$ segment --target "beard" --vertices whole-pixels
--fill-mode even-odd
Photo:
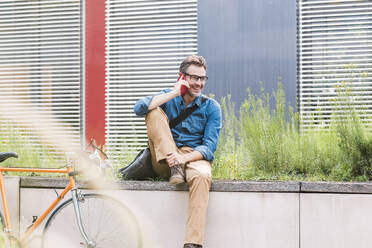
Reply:
[[[200,94],[201,96],[201,91],[198,92],[200,93],[193,93],[189,90],[188,89],[187,93],[191,98],[195,98],[199,96]]]

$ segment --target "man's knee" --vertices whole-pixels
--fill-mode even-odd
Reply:
[[[159,107],[156,108],[152,110],[147,113],[145,118],[146,122],[148,122],[154,120],[158,120],[162,118],[167,118],[167,117],[163,110]]]
[[[186,169],[186,175],[188,184],[189,183],[205,183],[209,185],[210,185],[211,181],[211,169],[209,165],[204,165],[204,164],[201,166],[190,165],[188,169]]]

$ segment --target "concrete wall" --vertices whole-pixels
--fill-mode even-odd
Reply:
[[[333,248],[357,248],[368,247],[372,240],[372,210],[372,184],[314,183],[288,182],[239,182],[217,181],[212,185],[207,223],[205,247],[210,248],[224,248],[228,247],[241,248],[251,247],[260,248],[300,248]],[[164,182],[122,182],[117,185],[105,186],[105,190],[99,190],[120,200],[130,208],[136,216],[144,236],[144,248],[167,248],[182,247],[187,209],[188,195],[186,186],[173,187]],[[40,215],[41,208],[45,207],[56,195],[53,189],[48,187],[56,187],[58,192],[65,183],[64,180],[52,180],[29,178],[21,178],[20,183],[20,228],[22,233],[30,223],[33,215]],[[38,238],[35,238],[33,247],[37,247]],[[88,184],[82,186],[88,189]]]
[[[20,178],[18,177],[14,177],[8,176],[10,177],[4,177],[6,196],[7,196],[8,206],[10,214],[12,231],[16,234],[14,235],[19,235],[19,225],[20,219],[19,221],[20,205],[19,203],[20,199]],[[1,206],[1,212],[4,216],[3,202],[1,198],[0,200]]]
[[[369,247],[372,241],[372,213],[371,209],[372,205],[372,195],[356,194],[304,194],[300,196],[300,206],[301,212],[300,214],[301,224],[300,228],[301,232],[301,248],[308,248],[321,247],[334,248]]]

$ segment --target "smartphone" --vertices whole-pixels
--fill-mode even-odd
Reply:
[[[181,85],[181,89],[180,89],[181,91],[181,95],[184,96],[187,92],[189,88],[187,86],[183,85]],[[179,79],[185,80],[185,78],[184,74],[180,72],[179,75],[179,77],[177,81],[181,80]]]

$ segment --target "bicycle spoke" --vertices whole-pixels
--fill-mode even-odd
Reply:
[[[79,203],[82,221],[85,231],[89,238],[93,240],[96,244],[96,248],[119,247],[131,247],[136,248],[142,247],[140,234],[137,222],[129,210],[122,204],[108,197],[96,194],[88,194],[79,199]],[[75,216],[73,205],[71,200],[64,204],[62,204],[58,209],[54,211],[47,223],[44,232],[43,247],[47,248],[51,247],[56,248],[56,243],[62,247],[86,247],[85,241],[80,233]],[[63,241],[56,236],[63,235]],[[58,242],[54,241],[57,237]]]

